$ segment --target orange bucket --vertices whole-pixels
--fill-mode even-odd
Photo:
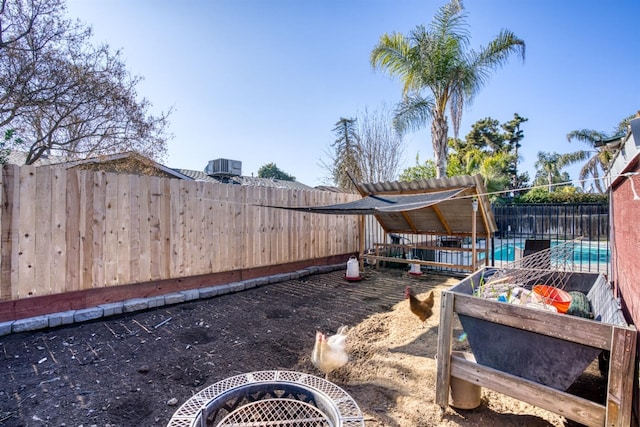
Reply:
[[[542,284],[533,285],[533,292],[539,295],[544,303],[555,307],[559,313],[566,313],[570,306],[572,299],[571,295],[567,292],[558,288]]]

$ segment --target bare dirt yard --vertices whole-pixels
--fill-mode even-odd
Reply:
[[[438,406],[434,404],[440,291],[453,286],[459,279],[440,275],[409,276],[404,270],[367,270],[360,282],[346,282],[342,270],[259,287],[231,294],[53,329],[0,337],[0,426],[98,426],[165,426],[178,407],[201,389],[231,376],[261,370],[294,370],[323,377],[309,360],[317,329],[332,334],[342,324],[350,327],[347,344],[350,359],[347,365],[329,375],[329,379],[351,395],[362,409],[367,427],[442,426],[576,426],[562,417],[484,388],[480,407],[472,410],[447,409],[442,418]],[[403,288],[411,284],[421,298],[436,290],[434,314],[424,325],[409,311]],[[596,370],[582,375],[578,381],[587,393],[603,399],[604,381]],[[456,350],[468,350],[466,342],[454,341]],[[453,334],[458,337],[462,332],[458,324]]]

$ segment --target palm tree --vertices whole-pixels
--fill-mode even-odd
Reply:
[[[561,169],[570,164],[574,163],[583,159],[583,152],[563,154],[544,152],[538,152],[538,160],[534,163],[539,175],[545,174],[548,187],[548,191],[553,192],[553,184],[560,182],[565,181],[564,177],[561,173]],[[559,180],[560,176],[563,178]]]
[[[605,141],[624,137],[620,134],[613,137],[608,136],[604,133],[593,130],[582,129],[584,130],[576,130],[572,131],[567,134],[567,140],[570,142],[574,140],[583,142],[593,147],[593,150],[582,150],[575,153],[580,155],[579,161],[586,161],[579,173],[579,177],[583,188],[588,177],[591,176],[595,187],[600,193],[604,192],[600,177],[602,172],[603,176],[608,169],[617,151],[609,145],[603,142]]]
[[[394,122],[400,132],[423,128],[430,119],[434,155],[437,177],[446,176],[448,127],[447,108],[450,113],[454,134],[457,139],[464,104],[472,100],[488,79],[491,72],[504,64],[511,53],[520,53],[524,61],[525,43],[508,30],[502,30],[496,38],[478,52],[469,49],[469,36],[461,0],[452,0],[437,11],[430,27],[418,26],[406,37],[399,33],[383,34],[371,53],[370,60],[374,69],[382,69],[392,77],[398,77],[403,84],[403,100],[397,108]]]

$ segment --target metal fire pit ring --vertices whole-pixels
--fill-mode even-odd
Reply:
[[[186,401],[173,415],[166,427],[222,427],[230,425],[273,426],[275,422],[278,426],[339,427],[365,427],[362,413],[357,404],[344,390],[332,383],[316,376],[294,371],[257,371],[227,378],[205,388]]]

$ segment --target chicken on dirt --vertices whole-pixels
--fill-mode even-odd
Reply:
[[[409,300],[409,307],[412,313],[414,314],[421,320],[423,329],[427,319],[431,317],[433,313],[434,299],[434,293],[432,290],[428,297],[423,300],[417,299],[415,292],[411,287],[407,286],[405,290],[405,298]]]
[[[316,332],[316,339],[311,358],[312,363],[321,371],[325,374],[325,379],[328,379],[328,374],[333,371],[345,365],[348,361],[348,355],[345,349],[347,333],[347,326],[342,326],[338,329],[336,334],[328,337],[322,332]]]

